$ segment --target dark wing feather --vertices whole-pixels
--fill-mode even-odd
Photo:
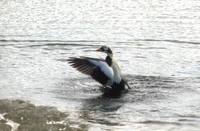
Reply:
[[[93,78],[97,81],[104,85],[108,82],[107,81],[111,79],[112,75],[112,71],[108,66],[104,60],[100,59],[91,58],[87,57],[83,57],[77,58],[72,57],[68,59],[68,61],[71,65],[72,66],[78,70],[79,71],[85,74],[92,76],[92,78]],[[107,70],[106,72],[102,71],[102,69]],[[103,69],[102,67],[103,65],[104,67]],[[101,65],[101,68],[100,66]]]
[[[93,74],[95,67],[96,69],[96,65],[95,65],[87,60],[88,59],[82,58],[76,58],[72,57],[68,59],[68,61],[71,65],[72,66],[78,70],[79,71],[83,73],[88,75],[92,75],[92,72]]]

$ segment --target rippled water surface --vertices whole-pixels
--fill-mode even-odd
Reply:
[[[12,0],[1,0],[0,13],[0,99],[6,98],[27,100],[40,105],[47,105],[54,106],[62,110],[70,113],[70,120],[75,123],[87,124],[89,130],[143,130],[147,131],[152,130],[200,130],[200,54],[200,12],[200,1],[194,0],[173,1],[167,0],[161,1],[157,0],[151,1],[144,0],[132,1],[115,1],[109,0],[96,1],[92,0],[86,1],[67,1],[61,0],[41,1],[37,0],[33,1],[27,0],[16,1]],[[66,59],[71,56],[76,56],[105,57],[105,55],[92,51],[102,45],[109,45],[113,50],[115,58],[121,67],[123,74],[128,80],[132,88],[120,98],[116,99],[104,98],[99,90],[100,85],[88,77],[78,72],[67,64]]]

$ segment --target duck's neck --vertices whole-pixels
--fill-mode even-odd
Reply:
[[[112,62],[113,58],[113,54],[107,54],[106,61],[109,66],[112,66],[113,60]]]

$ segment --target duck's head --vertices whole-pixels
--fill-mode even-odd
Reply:
[[[113,54],[111,49],[107,46],[102,46],[95,51],[97,51],[105,53],[108,55],[112,55]]]

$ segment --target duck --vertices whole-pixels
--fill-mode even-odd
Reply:
[[[96,50],[94,51],[101,52],[102,52],[106,54],[106,58],[104,59],[100,59],[88,57],[80,56],[82,57],[71,57],[67,60],[72,67],[76,69],[82,73],[90,76],[95,80],[101,84],[102,84],[104,88],[102,88],[105,95],[119,95],[121,91],[122,91],[128,88],[129,89],[131,88],[128,83],[122,75],[119,65],[118,65],[113,56],[113,52],[110,47],[106,46],[102,46]]]

